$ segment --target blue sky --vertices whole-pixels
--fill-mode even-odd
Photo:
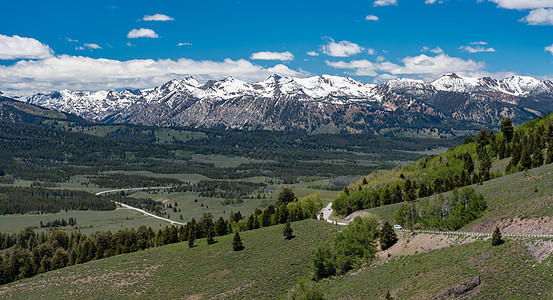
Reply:
[[[398,77],[432,80],[445,73],[454,72],[469,76],[491,76],[499,78],[515,75],[528,75],[543,79],[553,79],[553,0],[449,0],[295,1],[213,1],[36,1],[31,4],[20,1],[10,1],[3,4],[4,17],[0,19],[0,91],[45,91],[65,88],[73,90],[91,90],[153,87],[173,78],[193,76],[201,80],[222,78],[229,76],[252,82],[262,80],[273,73],[289,76],[308,76],[326,74],[352,77],[362,82],[375,83]]]

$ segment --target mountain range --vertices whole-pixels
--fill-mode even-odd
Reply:
[[[516,124],[553,112],[553,82],[522,76],[516,76],[500,80],[488,77],[470,78],[451,73],[430,82],[408,79],[394,79],[378,85],[361,83],[351,78],[326,75],[302,78],[271,76],[263,82],[249,83],[230,77],[220,80],[211,80],[201,83],[191,77],[173,80],[152,89],[136,90],[85,92],[64,90],[15,98],[20,101],[79,116],[97,122],[168,126],[216,127],[246,129],[256,128],[276,130],[301,129],[312,131],[330,131],[367,132],[381,134],[391,134],[409,131],[430,133],[451,134],[455,131],[470,128],[475,124],[493,127],[506,117],[510,117]]]

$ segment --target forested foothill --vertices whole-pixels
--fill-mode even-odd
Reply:
[[[312,176],[326,177],[360,175],[374,169],[393,166],[397,161],[409,161],[422,157],[418,152],[441,147],[454,145],[457,140],[425,138],[391,138],[365,134],[312,134],[302,131],[266,131],[258,130],[246,131],[227,129],[207,129],[173,128],[174,132],[195,132],[199,137],[183,142],[157,143],[155,139],[133,138],[136,131],[153,134],[161,128],[126,125],[118,125],[117,134],[94,135],[113,125],[90,124],[83,121],[70,123],[74,127],[41,126],[18,123],[0,122],[0,145],[4,154],[0,159],[0,169],[17,179],[50,182],[62,182],[75,175],[96,175],[101,172],[114,170],[133,171],[146,170],[157,173],[183,173],[204,175],[212,179],[237,179],[258,176],[267,176],[284,179]],[[210,163],[192,161],[190,156],[194,154],[239,156],[258,160],[233,167],[222,168]],[[86,134],[87,130],[73,131],[75,126],[90,129],[96,133]]]
[[[345,188],[333,203],[333,208],[339,215],[347,215],[355,211],[404,202],[409,203],[418,198],[424,198],[473,184],[480,184],[485,181],[514,172],[522,171],[548,164],[553,163],[553,114],[546,116],[524,124],[516,128],[512,124],[511,120],[507,118],[501,124],[501,131],[496,134],[492,131],[481,130],[475,138],[467,137],[463,145],[450,149],[445,153],[437,156],[433,155],[393,170],[375,172],[367,176]],[[492,170],[492,162],[507,160],[507,166],[502,170]],[[417,219],[412,217],[410,224],[415,224]],[[443,224],[439,228],[448,228],[452,226]],[[437,199],[434,203],[444,201]],[[471,199],[472,195],[465,198]]]
[[[29,227],[16,234],[0,234],[0,285],[16,280],[30,277],[44,272],[111,256],[132,252],[179,242],[188,241],[189,246],[193,247],[198,239],[205,238],[209,245],[215,243],[214,237],[226,235],[230,233],[250,230],[312,218],[316,219],[318,211],[322,208],[322,201],[320,195],[316,194],[298,199],[290,189],[285,189],[280,193],[276,203],[245,216],[238,212],[231,212],[228,219],[220,218],[216,220],[210,213],[205,213],[197,222],[194,218],[184,226],[168,226],[155,232],[151,227],[140,226],[137,230],[133,229],[123,229],[114,233],[98,231],[87,236],[77,231],[69,233],[56,229],[46,232],[36,233],[33,228]]]

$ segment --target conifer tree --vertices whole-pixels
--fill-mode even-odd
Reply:
[[[503,242],[501,233],[499,227],[496,226],[496,227],[492,235],[492,245],[497,246],[497,245],[501,245]]]
[[[193,248],[195,245],[195,228],[190,228],[188,238],[188,244],[189,248]]]
[[[239,232],[236,232],[233,239],[232,246],[234,251],[239,251],[243,249],[244,249],[244,247],[242,243],[241,238],[239,234]]]
[[[501,131],[503,134],[503,140],[504,138],[507,142],[507,143],[511,142],[512,139],[514,134],[514,128],[512,124],[512,122],[510,118],[505,118],[501,123]]]
[[[553,162],[553,140],[550,140],[549,143],[547,150],[547,153],[546,164],[549,164]]]
[[[289,240],[293,238],[293,229],[291,227],[290,222],[286,222],[283,227],[283,234],[285,238]]]
[[[392,226],[389,222],[386,221],[383,225],[380,234],[380,245],[383,251],[389,248],[394,245],[397,241],[398,240],[394,230]]]
[[[206,240],[208,245],[214,244],[215,242],[214,237],[213,239],[214,231],[213,226],[211,226],[207,231],[206,236]]]

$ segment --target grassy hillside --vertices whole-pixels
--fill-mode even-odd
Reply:
[[[481,185],[477,184],[470,186],[478,193],[483,195],[487,203],[488,207],[482,216],[469,224],[462,230],[473,230],[485,232],[491,232],[495,226],[513,219],[532,220],[541,220],[543,224],[546,220],[553,219],[553,163],[522,172],[514,173],[487,181]],[[356,214],[376,214],[380,220],[395,223],[394,214],[403,203],[398,203],[365,210]],[[532,233],[553,234],[553,225],[542,225],[540,230],[536,225]],[[510,233],[520,233],[531,232],[522,228],[515,232],[513,227]]]
[[[239,252],[231,251],[232,235],[216,238],[217,243],[207,246],[205,239],[197,240],[195,248],[188,248],[186,243],[174,244],[70,267],[50,272],[0,287],[0,298],[21,299],[54,299],[64,298],[68,296],[81,299],[122,297],[129,298],[143,297],[152,298],[204,299],[211,298],[231,298],[254,299],[284,298],[300,278],[307,277],[311,272],[311,264],[310,253],[315,246],[331,238],[338,231],[336,226],[320,221],[307,220],[293,223],[292,227],[296,237],[290,240],[284,240],[282,233],[282,226],[274,226],[240,233],[245,249]]]
[[[483,182],[508,174],[539,167],[553,162],[553,113],[546,116],[521,125],[517,128],[513,127],[509,119],[502,122],[502,132],[497,134],[484,130],[480,131],[476,138],[467,137],[463,145],[453,148],[438,156],[432,155],[406,165],[389,170],[377,170],[346,187],[332,204],[336,214],[344,216],[358,210],[385,206],[450,191],[455,188]]]
[[[347,275],[334,279],[323,281],[318,284],[321,290],[326,291],[325,295],[327,299],[384,299],[385,294],[389,290],[394,299],[431,299],[441,294],[451,288],[463,284],[473,277],[479,275],[482,284],[469,294],[469,298],[478,299],[551,299],[553,295],[553,278],[550,263],[552,261],[539,263],[529,252],[528,242],[524,240],[511,240],[501,246],[493,247],[489,241],[479,241],[462,245],[457,245],[414,255],[394,258],[385,263],[381,263],[356,273]]]

